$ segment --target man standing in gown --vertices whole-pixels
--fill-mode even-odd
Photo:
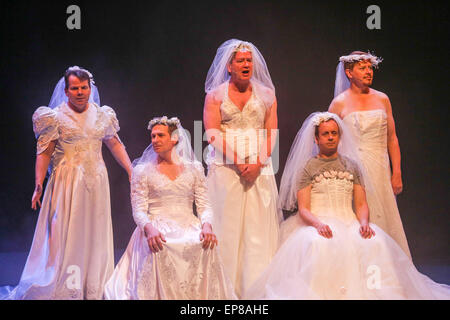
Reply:
[[[279,221],[282,212],[277,209],[277,189],[270,157],[275,143],[277,127],[277,105],[274,88],[264,59],[256,47],[250,43],[232,38],[221,45],[208,72],[205,87],[206,95],[204,107],[204,120],[207,137],[210,142],[208,160],[208,190],[213,208],[215,230],[221,245],[220,251],[226,271],[232,281],[238,296],[242,295],[268,264],[276,250],[278,245]]]
[[[397,242],[408,256],[411,256],[396,201],[395,196],[402,192],[401,155],[390,101],[387,95],[371,88],[373,77],[373,69],[383,60],[367,52],[355,51],[349,55],[341,57],[337,69],[334,98],[328,110],[335,113],[341,117],[347,125],[355,138],[362,163],[370,178],[371,186],[367,185],[367,197],[371,211],[377,213],[371,216],[372,221],[379,226]],[[392,176],[389,162],[389,158],[392,164]]]
[[[32,209],[41,207],[31,249],[19,284],[6,295],[2,294],[2,299],[102,299],[104,285],[114,270],[113,238],[110,208],[110,198],[108,176],[102,156],[102,141],[106,144],[119,164],[131,175],[131,163],[124,146],[117,135],[119,127],[115,112],[108,106],[99,107],[99,97],[91,75],[88,71],[75,66],[68,69],[55,88],[49,107],[39,107],[33,115],[33,127],[37,138],[36,185],[32,200]],[[41,205],[40,199],[43,191],[43,180],[49,167],[49,178]]]

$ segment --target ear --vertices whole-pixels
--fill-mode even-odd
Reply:
[[[68,98],[68,89],[64,89],[65,94]]]
[[[352,77],[351,70],[350,69],[346,69],[344,70],[346,75],[350,80]]]
[[[316,135],[314,135],[314,140],[316,144],[317,146],[318,144],[318,140]]]
[[[231,74],[231,63],[227,63],[227,68],[228,74]]]
[[[180,139],[179,135],[175,133],[172,133],[171,137],[171,141],[173,144],[173,146],[176,146],[178,143]]]

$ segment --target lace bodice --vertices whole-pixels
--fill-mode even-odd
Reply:
[[[319,216],[334,217],[346,221],[353,221],[356,217],[352,209],[353,189],[353,176],[347,172],[329,172],[327,171],[316,177],[313,182],[311,192],[311,211],[314,215]]]
[[[114,137],[118,138],[119,124],[113,109],[107,106],[100,107],[94,103],[90,103],[88,110],[84,111],[88,114],[81,117],[72,110],[66,103],[63,103],[54,109],[46,107],[40,107],[33,113],[33,127],[37,140],[37,154],[44,152],[48,147],[51,141],[56,140],[55,150],[52,156],[49,172],[52,172],[61,166],[72,167],[81,169],[84,174],[86,184],[88,188],[92,185],[93,180],[100,171],[106,171],[101,152],[102,141]]]
[[[205,175],[201,164],[184,164],[184,168],[177,178],[173,181],[163,174],[152,164],[144,164],[138,165],[133,169],[131,188],[131,199],[133,211],[133,216],[136,223],[142,230],[147,223],[151,223],[162,232],[167,231],[162,229],[167,228],[172,230],[182,228],[186,228],[193,225],[197,226],[201,223],[212,222],[212,212],[207,195]],[[194,200],[200,221],[193,213],[193,204]]]
[[[241,159],[247,159],[258,155],[264,138],[264,131],[258,129],[264,129],[265,123],[265,116],[267,108],[263,101],[258,95],[256,90],[253,90],[251,96],[241,111],[232,101],[228,95],[228,81],[225,89],[222,102],[220,106],[221,122],[220,131],[226,134],[226,141],[234,151],[235,149]],[[221,153],[217,153],[218,159],[222,159]],[[210,152],[213,152],[212,146],[210,146]]]
[[[384,110],[380,109],[374,110],[352,112],[345,116],[343,120],[352,132],[354,137],[357,139],[357,143],[360,151],[380,151],[386,152],[387,148],[387,116]]]

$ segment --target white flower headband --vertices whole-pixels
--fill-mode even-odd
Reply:
[[[157,117],[150,120],[148,126],[148,130],[151,130],[155,125],[159,124],[169,126],[171,125],[178,126],[180,125],[180,121],[177,117],[173,117],[169,119],[168,118],[167,116],[162,116],[164,117]]]
[[[87,73],[89,77],[90,81],[91,84],[95,84],[95,82],[93,76],[88,70],[81,68],[78,66],[71,66],[73,67],[69,67],[66,71],[66,73],[70,71],[81,71]]]
[[[369,60],[374,67],[377,68],[379,63],[380,63],[384,60],[380,57],[378,57],[368,52],[369,53],[361,54],[354,54],[345,56],[341,56],[338,61],[345,63],[349,63],[366,60]]]
[[[251,53],[251,48],[250,43],[246,42],[240,42],[235,48],[233,51],[233,53],[236,52],[245,52],[250,51]]]
[[[314,116],[311,121],[314,126],[317,127],[323,122],[325,122],[331,119],[335,120],[336,115],[332,113],[328,112],[322,112],[324,113],[320,113]]]

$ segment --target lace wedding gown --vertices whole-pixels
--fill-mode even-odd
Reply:
[[[11,290],[1,299],[102,299],[104,284],[112,273],[114,265],[112,225],[110,211],[110,198],[108,177],[101,150],[103,140],[117,137],[119,127],[115,112],[109,107],[90,103],[88,109],[79,115],[64,103],[54,109],[43,107],[38,108],[33,115],[33,125],[37,138],[37,154],[44,152],[52,140],[57,141],[49,169],[50,175],[45,191],[31,248],[18,286]]]
[[[337,171],[332,168],[323,170],[312,177],[311,202],[311,213],[318,217],[320,221],[330,226],[333,235],[331,239],[323,238],[314,227],[305,225],[297,213],[285,221],[282,229],[289,233],[271,263],[245,296],[246,299],[450,299],[450,287],[436,283],[418,272],[409,258],[395,241],[380,228],[374,224],[370,224],[376,235],[370,239],[363,239],[359,232],[360,225],[352,208],[353,182],[356,173],[351,171]]]
[[[203,223],[211,221],[212,214],[206,193],[205,177],[201,164],[184,164],[184,169],[177,178],[173,181],[163,174],[152,164],[148,164],[138,165],[133,169],[131,192],[133,215],[138,226],[135,230],[124,254],[117,265],[111,278],[105,286],[105,298],[118,300],[129,299],[135,300],[162,299],[235,299],[231,282],[226,277],[218,253],[221,243],[218,248],[204,250],[199,238]],[[163,245],[163,250],[156,253],[150,251],[143,229],[146,223],[150,223],[164,235],[166,241]],[[194,200],[199,218],[194,215],[193,210]]]
[[[371,221],[380,227],[396,241],[408,256],[411,256],[406,237],[393,191],[391,183],[391,172],[387,144],[387,117],[384,110],[378,109],[379,110],[361,111],[356,111],[347,115],[343,120],[355,139],[358,145],[358,152],[362,162],[366,169],[373,187],[373,191],[367,187],[367,199],[371,215]]]
[[[221,244],[221,254],[226,271],[233,283],[238,297],[248,288],[270,262],[278,247],[279,223],[279,213],[276,206],[278,192],[271,164],[263,168],[260,175],[253,184],[249,184],[241,178],[235,166],[223,163],[221,154],[210,145],[208,159],[208,190],[214,213],[214,224],[216,233]],[[228,97],[228,81],[226,85],[223,101],[220,107],[221,119],[221,131],[226,134],[228,144],[244,159],[257,156],[260,150],[257,140],[262,141],[263,133],[259,129],[264,129],[264,123],[266,108],[254,89],[251,97],[241,111]],[[232,147],[234,140],[236,147]]]

